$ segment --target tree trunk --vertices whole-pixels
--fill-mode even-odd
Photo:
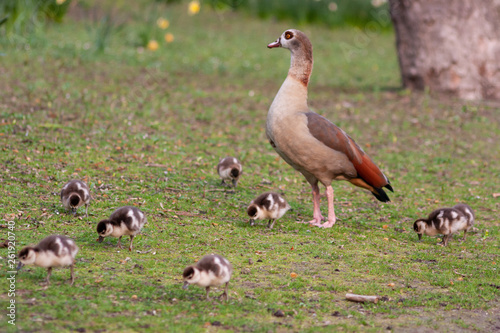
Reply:
[[[396,43],[403,85],[407,88],[421,90],[427,87],[432,91],[448,93],[463,99],[493,99],[500,100],[500,1],[494,0],[389,0],[392,20],[396,31]]]

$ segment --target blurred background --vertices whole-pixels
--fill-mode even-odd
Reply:
[[[283,73],[288,67],[287,61],[277,60],[289,56],[282,52],[266,52],[265,46],[276,39],[285,29],[293,27],[301,29],[307,33],[315,46],[315,58],[328,57],[328,70],[316,71],[311,80],[335,87],[351,87],[374,90],[400,86],[393,32],[387,0],[274,0],[208,0],[204,1],[162,0],[115,1],[101,0],[5,0],[0,2],[0,54],[9,54],[14,58],[29,56],[35,49],[37,56],[63,60],[68,67],[71,59],[82,61],[118,61],[133,65],[152,67],[165,71],[199,72],[239,77],[243,75],[259,80],[268,78],[270,73],[262,73],[262,64],[275,63],[276,73]]]

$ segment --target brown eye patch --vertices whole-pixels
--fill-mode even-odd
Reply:
[[[290,39],[293,37],[293,33],[289,31],[285,32],[285,39],[289,40]]]

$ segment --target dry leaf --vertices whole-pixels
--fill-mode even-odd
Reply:
[[[495,198],[500,197],[500,193],[493,193],[493,197]]]
[[[386,285],[390,287],[393,288],[395,287],[395,283],[390,283]]]
[[[291,278],[296,278],[298,275],[295,273],[293,272],[290,274]]]
[[[383,227],[382,225],[383,229],[388,229],[388,225],[383,225]]]
[[[132,299],[134,300],[138,298],[138,296],[136,295],[132,295],[131,298]]]

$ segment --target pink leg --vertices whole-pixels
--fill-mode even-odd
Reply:
[[[320,226],[321,227],[325,228],[329,228],[333,226],[335,224],[336,220],[336,215],[335,217],[333,198],[334,200],[334,193],[333,189],[331,185],[330,185],[326,187],[326,193],[328,204],[328,221]]]
[[[317,184],[313,185],[312,184],[313,205],[313,220],[312,220],[308,222],[312,225],[320,226],[322,221],[324,218],[321,213],[320,208],[320,195],[319,188]]]

